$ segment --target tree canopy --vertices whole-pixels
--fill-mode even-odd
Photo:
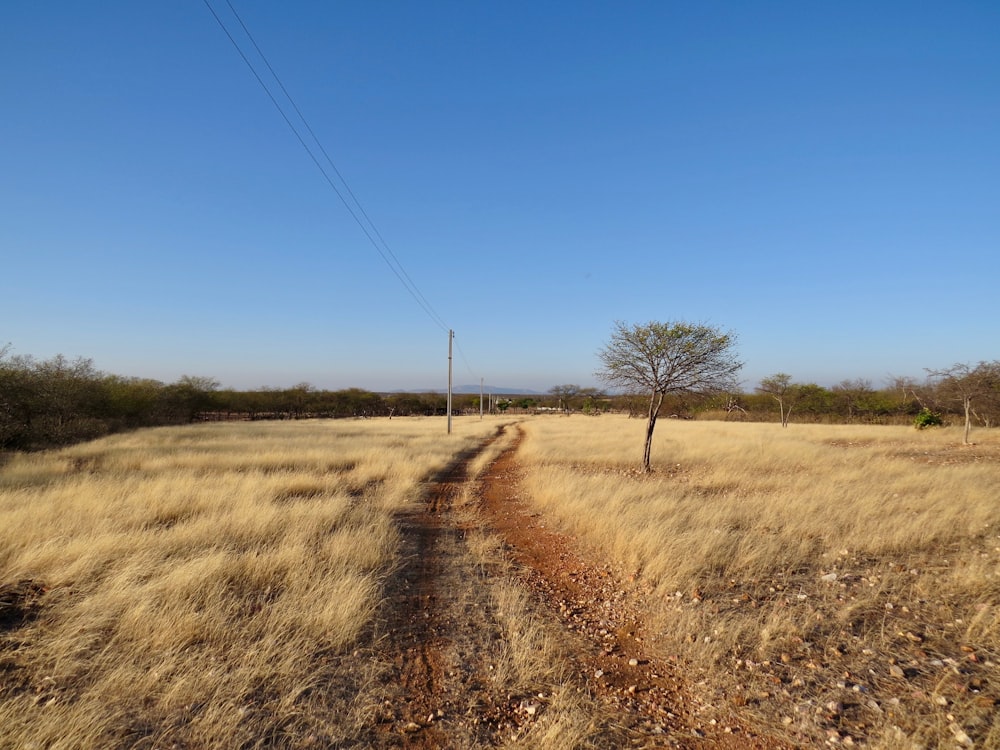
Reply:
[[[649,472],[652,436],[664,396],[670,394],[706,394],[736,389],[736,376],[743,363],[737,359],[734,349],[736,342],[735,334],[711,326],[684,322],[650,322],[643,324],[630,324],[620,321],[615,323],[609,342],[597,353],[603,367],[595,375],[609,386],[625,390],[641,390],[649,394],[649,403],[643,469]]]

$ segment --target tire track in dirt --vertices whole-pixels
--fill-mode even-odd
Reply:
[[[521,566],[527,584],[551,610],[558,612],[565,627],[590,644],[577,650],[575,671],[588,690],[615,709],[628,733],[632,747],[686,747],[752,748],[771,750],[790,747],[783,741],[757,732],[730,712],[697,703],[677,666],[658,659],[646,650],[640,591],[616,578],[610,566],[596,564],[582,556],[570,538],[546,527],[543,518],[520,500],[521,470],[515,457],[524,433],[517,427],[517,439],[495,460],[480,480],[481,509],[487,526],[504,539],[508,553]]]
[[[443,622],[442,609],[439,605],[439,583],[454,554],[445,548],[455,546],[457,532],[449,518],[450,507],[467,482],[469,463],[501,434],[499,430],[494,437],[460,454],[430,481],[424,500],[398,513],[397,522],[402,536],[401,567],[387,584],[388,621],[386,634],[393,644],[391,679],[394,683],[395,697],[387,701],[382,717],[380,745],[414,748],[439,748],[455,746],[455,739],[446,729],[443,719],[450,720],[455,708],[449,694],[450,686],[446,684],[445,652],[450,646],[452,623]]]
[[[532,720],[523,714],[524,699],[534,693],[516,694],[494,679],[492,662],[504,645],[489,591],[499,578],[514,575],[508,562],[499,562],[497,569],[471,563],[465,535],[475,527],[502,538],[508,558],[519,566],[521,581],[538,607],[531,615],[559,634],[570,667],[565,688],[587,697],[593,708],[586,746],[597,748],[751,748],[773,750],[787,746],[751,731],[733,717],[695,703],[676,666],[647,655],[640,607],[633,591],[616,579],[609,568],[593,564],[578,553],[570,539],[553,531],[518,498],[521,471],[515,456],[523,434],[516,426],[499,428],[493,437],[462,453],[429,482],[422,500],[396,515],[401,538],[401,565],[386,583],[380,634],[373,656],[382,666],[382,696],[367,731],[352,746],[413,749],[498,747],[524,735]],[[469,465],[508,429],[517,429],[516,438],[478,479],[469,478]],[[454,509],[455,502],[470,485],[476,493],[460,524]]]

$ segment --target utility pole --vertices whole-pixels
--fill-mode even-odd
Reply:
[[[481,378],[480,399],[480,419],[482,422],[483,416],[484,399],[483,388],[484,380],[485,379]]]
[[[452,394],[453,382],[452,378],[453,342],[454,332],[449,328],[448,364],[448,381],[447,404],[447,433],[451,435],[452,429]]]

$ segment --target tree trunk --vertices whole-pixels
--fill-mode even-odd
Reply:
[[[971,397],[967,395],[964,399],[965,423],[963,443],[967,445],[969,444],[969,439],[971,424]]]
[[[663,394],[654,391],[651,395],[650,400],[647,426],[643,460],[643,471],[647,473],[651,471],[650,457],[653,434],[661,403],[663,398]]]
[[[776,400],[779,405],[780,422],[782,427],[787,427],[787,415],[785,411],[784,406],[783,399],[777,395],[772,394],[772,397]]]

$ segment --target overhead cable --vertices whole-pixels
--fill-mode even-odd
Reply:
[[[342,185],[344,190],[340,189],[267,84],[208,0],[202,0],[298,141],[384,262],[414,300],[435,324],[443,330],[450,330],[417,286],[386,242],[320,141],[276,73],[245,24],[229,0],[227,4],[259,56],[317,147]],[[346,191],[354,205],[344,196]]]

